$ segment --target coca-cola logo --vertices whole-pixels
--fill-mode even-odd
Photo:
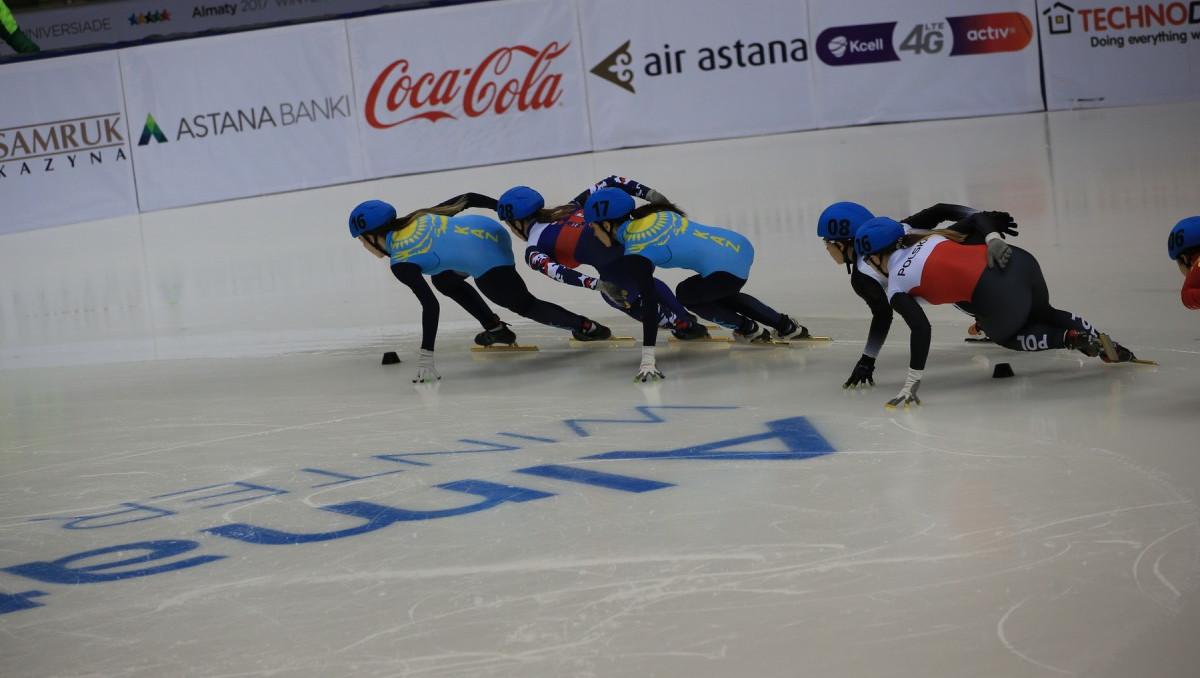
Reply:
[[[384,130],[419,118],[434,121],[456,118],[460,107],[463,115],[473,118],[489,113],[500,115],[514,108],[519,111],[546,109],[558,102],[562,95],[562,73],[551,73],[552,62],[571,46],[552,42],[540,50],[522,45],[499,48],[487,55],[477,67],[448,70],[440,74],[431,72],[415,73],[408,59],[399,59],[388,65],[374,81],[367,95],[365,114],[368,125]]]

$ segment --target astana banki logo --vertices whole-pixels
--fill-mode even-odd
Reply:
[[[138,143],[139,146],[144,146],[149,144],[151,138],[160,143],[166,143],[167,139],[152,114],[148,114],[146,120],[141,136]]]

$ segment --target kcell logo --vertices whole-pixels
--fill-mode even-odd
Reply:
[[[562,73],[551,72],[554,60],[566,52],[570,45],[551,42],[540,50],[521,45],[500,48],[487,55],[477,67],[451,70],[439,74],[430,72],[417,74],[410,72],[411,64],[406,58],[394,61],[379,74],[369,90],[365,105],[366,121],[373,127],[384,130],[419,118],[432,122],[455,118],[459,106],[463,115],[473,118],[489,113],[501,115],[514,108],[521,112],[549,108],[562,98]]]
[[[822,62],[834,66],[876,63],[900,60],[891,44],[896,22],[835,27],[822,31],[816,40],[817,53]]]
[[[997,13],[946,18],[953,33],[953,47],[949,56],[1019,51],[1031,43],[1033,36],[1033,25],[1029,18],[1018,12]]]

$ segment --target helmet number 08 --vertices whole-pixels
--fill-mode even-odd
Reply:
[[[827,223],[830,233],[842,236],[850,236],[850,222],[846,219],[836,220],[838,219],[830,219]]]
[[[513,204],[500,204],[498,210],[500,218],[505,221],[513,221],[515,220],[513,216],[514,212]]]

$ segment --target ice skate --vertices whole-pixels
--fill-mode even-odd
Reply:
[[[1103,333],[1098,336],[1104,351],[1100,355],[1101,360],[1106,363],[1124,363],[1129,362],[1141,364],[1158,364],[1153,361],[1147,361],[1139,360],[1130,350],[1116,342],[1112,341],[1108,335]]]
[[[763,329],[759,326],[757,322],[754,322],[751,329],[745,333],[736,330],[732,333],[734,341],[741,344],[754,344],[765,345],[773,343],[773,339],[769,330]]]
[[[488,347],[498,344],[505,344],[511,346],[516,345],[516,334],[510,329],[508,324],[501,321],[496,327],[482,331],[475,336],[474,343],[482,347]]]
[[[711,337],[707,327],[697,322],[691,322],[689,326],[683,329],[675,329],[671,331],[673,337],[681,341],[688,341],[708,339]]]
[[[611,330],[602,324],[589,320],[585,320],[583,328],[572,332],[573,339],[580,342],[599,341],[610,339],[612,335]]]
[[[813,338],[809,331],[805,326],[801,325],[788,315],[781,314],[781,326],[774,333],[775,339],[779,341],[802,340]]]
[[[1064,348],[1078,351],[1089,357],[1097,357],[1105,350],[1100,337],[1087,332],[1072,329],[1066,332],[1064,338]]]

